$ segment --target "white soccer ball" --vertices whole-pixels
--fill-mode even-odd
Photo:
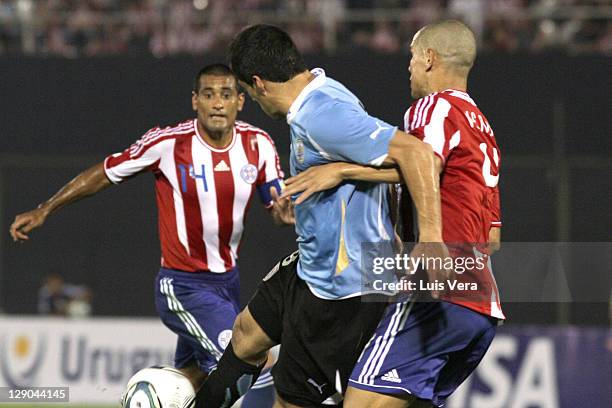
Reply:
[[[134,374],[128,382],[125,393],[121,400],[121,408],[192,408],[195,404],[195,392],[191,383],[184,375],[174,368],[168,367],[149,367],[141,370]]]

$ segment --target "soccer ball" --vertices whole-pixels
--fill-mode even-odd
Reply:
[[[195,392],[189,380],[184,375],[174,368],[168,367],[151,367],[140,370],[128,381],[127,390],[121,400],[121,408],[192,408],[195,404]]]

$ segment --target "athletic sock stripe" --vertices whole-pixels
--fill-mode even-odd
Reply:
[[[272,378],[270,371],[259,376],[258,381],[262,380],[260,381],[266,380],[270,378]]]
[[[263,388],[273,384],[274,383],[273,378],[270,372],[265,372],[267,373],[262,374],[253,385],[252,388],[253,389]]]
[[[250,388],[252,390],[257,389],[261,389],[269,387],[274,385],[274,381],[272,380],[269,381],[269,382],[258,384],[260,383],[257,383]]]

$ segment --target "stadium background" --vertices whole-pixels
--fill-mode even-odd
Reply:
[[[607,252],[612,218],[608,203],[612,200],[612,133],[610,117],[612,34],[612,6],[606,1],[514,0],[398,1],[199,1],[0,1],[0,307],[6,315],[0,318],[0,361],[16,360],[6,366],[20,376],[19,364],[28,367],[38,342],[57,343],[53,328],[36,330],[46,324],[23,316],[36,314],[37,292],[47,274],[58,271],[69,282],[87,285],[93,292],[93,317],[84,321],[49,320],[76,337],[103,338],[109,315],[119,326],[129,318],[150,323],[142,331],[157,330],[152,292],[159,255],[152,175],[145,175],[56,213],[24,246],[11,243],[7,231],[15,215],[38,204],[84,168],[129,145],[151,126],[170,124],[191,116],[190,93],[194,74],[205,64],[225,60],[224,49],[232,35],[245,24],[266,21],[287,27],[305,53],[309,67],[323,66],[329,75],[347,84],[362,100],[371,113],[398,125],[410,103],[406,45],[416,28],[437,18],[458,15],[477,28],[482,51],[471,75],[469,92],[486,114],[502,150],[501,194],[504,225],[502,239],[507,242],[596,242]],[[471,385],[472,392],[456,407],[612,407],[610,387],[597,388],[612,381],[612,345],[609,324],[612,266],[602,262],[563,270],[570,288],[597,274],[600,278],[591,295],[574,302],[513,302],[504,306],[509,319],[496,364]],[[240,259],[243,303],[277,258],[295,249],[292,229],[273,227],[260,205],[252,205]],[[249,100],[240,118],[265,129],[273,136],[286,171],[289,143],[286,123],[271,121]],[[546,355],[544,338],[553,349],[553,364],[529,361],[530,355]],[[32,346],[20,355],[11,354],[19,339]],[[486,380],[493,372],[508,377],[504,385]],[[134,334],[124,334],[137,344],[144,333]],[[37,385],[53,385],[54,378],[41,378]],[[547,382],[546,370],[553,370],[554,384]],[[567,372],[573,373],[583,381],[568,381]],[[503,340],[516,351],[503,353]],[[108,350],[121,346],[109,339]],[[517,400],[515,392],[528,396]]]

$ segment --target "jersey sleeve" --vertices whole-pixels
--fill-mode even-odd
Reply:
[[[346,161],[366,165],[380,166],[387,156],[390,142],[398,128],[370,115],[358,105],[342,101],[334,101],[330,103],[321,104],[320,108],[314,112],[310,122],[306,130],[308,139],[324,158],[330,161]]]
[[[106,175],[111,182],[115,184],[119,184],[126,179],[146,170],[153,170],[159,162],[161,156],[159,146],[159,138],[155,138],[161,130],[158,126],[146,132],[142,137],[124,151],[110,155],[104,160],[104,168]]]
[[[460,134],[448,118],[451,108],[451,104],[445,99],[436,94],[432,94],[418,100],[408,109],[404,117],[404,128],[406,132],[412,134],[431,146],[433,150],[444,162],[454,147],[458,146],[460,139]]]
[[[280,160],[273,141],[269,135],[264,133],[256,135],[259,154],[259,166],[258,177],[256,181],[257,190],[263,204],[267,207],[272,206],[272,198],[270,192],[270,187],[275,187],[278,193],[281,193],[283,186],[282,182],[284,175],[280,165]]]

